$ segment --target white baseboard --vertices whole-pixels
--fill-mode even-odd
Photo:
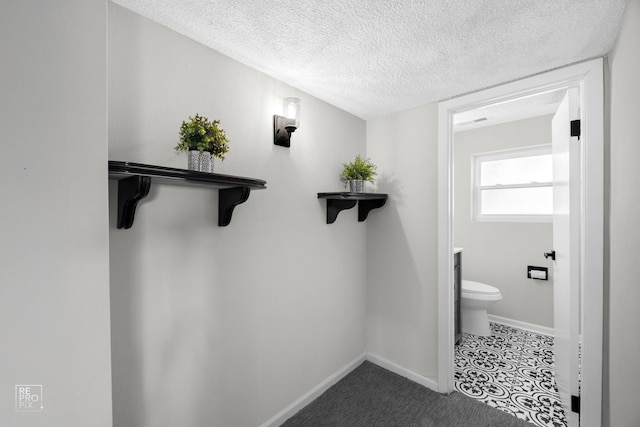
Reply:
[[[520,321],[493,315],[489,314],[488,317],[491,322],[499,323],[504,325],[526,330],[534,333],[546,335],[550,336],[554,336],[554,329],[552,328],[542,326]]]
[[[396,364],[375,354],[367,353],[366,360],[388,370],[408,379],[424,386],[434,391],[438,391],[438,383],[428,378]]]
[[[295,414],[314,400],[360,365],[364,361],[366,360],[379,366],[426,387],[434,391],[438,391],[437,382],[398,365],[388,360],[374,354],[368,353],[364,353],[333,374],[267,421],[260,425],[260,427],[278,427]]]
[[[359,356],[317,385],[277,414],[259,426],[262,427],[277,427],[284,423],[289,418],[306,406],[339,381],[352,371],[368,358],[365,352]]]

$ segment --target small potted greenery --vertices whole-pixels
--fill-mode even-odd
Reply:
[[[358,154],[353,162],[343,164],[343,171],[340,176],[340,180],[345,183],[345,185],[349,184],[349,191],[351,192],[364,193],[364,182],[367,181],[371,183],[375,183],[375,177],[377,174],[376,167],[369,158],[365,158],[359,155]]]
[[[179,151],[189,151],[189,156],[188,169],[206,172],[213,172],[213,158],[216,157],[224,161],[224,154],[229,151],[228,141],[225,131],[219,125],[221,120],[215,120],[211,121],[205,117],[197,114],[193,117],[189,117],[189,121],[183,121],[179,131],[180,140],[175,149]]]

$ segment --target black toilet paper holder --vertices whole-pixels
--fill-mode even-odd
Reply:
[[[548,268],[544,267],[532,266],[528,266],[527,269],[527,278],[537,280],[548,280]],[[542,274],[539,273],[537,274],[532,275],[532,271],[542,272]],[[537,277],[532,277],[535,275]]]

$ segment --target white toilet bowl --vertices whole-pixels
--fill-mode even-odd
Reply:
[[[488,317],[487,309],[497,302],[503,299],[499,289],[483,283],[466,280],[462,280],[461,298],[462,318],[462,331],[466,333],[482,336],[490,336],[491,334]]]

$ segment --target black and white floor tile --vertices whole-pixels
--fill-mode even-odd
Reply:
[[[480,400],[487,404],[538,426],[547,427],[563,427],[568,425],[559,399],[553,371],[553,337],[539,334],[491,322],[492,337],[484,337],[465,334],[455,350],[455,389],[466,395]]]

